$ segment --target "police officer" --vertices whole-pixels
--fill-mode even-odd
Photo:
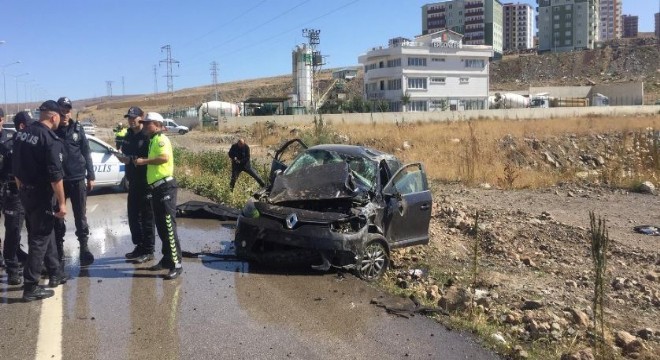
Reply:
[[[94,257],[88,247],[89,229],[86,216],[86,208],[87,192],[93,189],[95,177],[88,141],[82,125],[78,121],[71,119],[72,102],[66,97],[60,97],[57,102],[62,110],[62,118],[55,133],[62,140],[64,147],[64,189],[66,198],[70,199],[75,221],[76,233],[80,246],[80,266],[90,266],[94,261]],[[64,256],[63,245],[66,228],[64,221],[60,220],[55,223],[56,244],[61,265],[64,266]]]
[[[117,155],[118,159],[126,165],[125,172],[129,185],[127,204],[128,221],[133,243],[135,247],[133,251],[126,254],[126,258],[140,264],[154,259],[155,236],[154,225],[154,217],[151,202],[151,196],[147,182],[147,166],[136,166],[134,162],[137,157],[148,158],[150,136],[143,131],[142,119],[145,113],[138,107],[131,107],[124,117],[128,119],[129,128],[123,141],[122,150],[123,156]]]
[[[18,256],[20,247],[21,233],[21,229],[24,223],[25,214],[18,195],[18,188],[14,179],[12,168],[12,161],[14,137],[16,133],[12,135],[9,131],[5,131],[0,128],[0,169],[0,182],[2,182],[2,196],[5,230],[4,257],[8,279],[7,281],[9,285],[20,285],[23,280],[23,271],[21,267],[21,260]],[[16,131],[22,131],[33,122],[28,112],[23,111],[16,114],[13,119]],[[0,126],[4,121],[0,120]]]
[[[3,131],[2,124],[4,124],[4,120],[5,116],[4,111],[1,107],[0,110],[0,142],[4,143],[4,142],[8,141],[11,137],[9,133],[5,131]],[[5,263],[4,259],[2,255],[2,251],[0,251],[0,268],[1,268],[5,267]],[[0,210],[1,210],[3,206],[1,196],[0,199]],[[0,166],[1,168],[1,163]]]
[[[117,150],[122,150],[123,142],[125,138],[127,131],[127,129],[122,125],[124,124],[120,123],[116,126],[114,130],[115,139],[115,143]]]
[[[252,167],[250,161],[250,148],[242,138],[230,147],[228,154],[232,163],[232,171],[230,183],[230,189],[233,191],[236,181],[241,172],[245,172],[257,181],[261,187],[266,186],[264,182]]]
[[[151,268],[152,270],[169,269],[165,279],[174,279],[180,276],[182,272],[182,264],[181,251],[175,219],[176,211],[177,183],[173,177],[173,153],[171,144],[168,138],[161,133],[164,120],[160,113],[149,112],[142,121],[146,134],[150,136],[148,157],[139,157],[133,162],[138,166],[147,166],[146,178],[152,193],[152,204],[157,232],[163,243],[163,257],[159,263]]]
[[[62,276],[55,245],[54,219],[64,219],[67,212],[64,193],[62,160],[63,156],[63,145],[53,131],[58,127],[60,120],[60,107],[56,101],[49,100],[41,104],[39,122],[32,124],[15,136],[14,141],[12,166],[19,192],[19,196],[25,211],[28,224],[28,257],[24,269],[24,286],[23,301],[31,301],[51,297],[55,292],[38,285],[43,264],[45,265],[50,275],[55,277]]]

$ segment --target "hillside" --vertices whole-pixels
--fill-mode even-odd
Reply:
[[[528,54],[508,55],[492,64],[490,73],[492,90],[526,90],[531,86],[572,86],[630,82],[645,82],[645,93],[649,99],[660,98],[660,49],[654,37],[622,40],[605,44],[603,48],[594,50],[564,53]],[[111,126],[120,120],[128,107],[136,105],[148,111],[166,111],[170,108],[180,108],[196,106],[205,101],[214,99],[214,90],[211,85],[178,90],[171,95],[166,93],[145,95],[79,100],[85,107],[77,117],[82,118],[92,117],[100,126]],[[231,102],[239,102],[251,97],[285,97],[292,91],[293,82],[290,74],[278,76],[218,84],[218,89],[220,100]],[[344,90],[348,99],[362,94],[363,72],[359,70],[357,78],[347,83]],[[319,88],[322,94],[332,85],[332,68],[319,73],[317,79]],[[329,98],[337,95],[330,91]]]

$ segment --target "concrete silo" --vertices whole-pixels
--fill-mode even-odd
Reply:
[[[292,53],[292,70],[294,89],[291,97],[292,103],[299,107],[303,107],[309,109],[313,108],[313,61],[312,49],[306,44],[298,45]]]

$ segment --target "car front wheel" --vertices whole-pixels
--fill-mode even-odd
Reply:
[[[377,235],[370,234],[369,240],[364,248],[361,256],[358,261],[356,268],[357,275],[362,279],[368,281],[373,281],[381,277],[386,271],[389,264],[389,255],[385,243],[385,239]]]
[[[186,133],[186,131],[184,130],[180,130],[177,132],[181,135],[187,134]]]

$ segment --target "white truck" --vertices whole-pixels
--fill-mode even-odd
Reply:
[[[211,123],[217,125],[220,119],[225,119],[229,117],[236,117],[240,116],[240,106],[237,104],[220,101],[210,101],[208,102],[202,103],[198,109],[198,116],[200,124]]]
[[[515,93],[495,93],[495,95],[488,98],[489,102],[489,109],[501,109],[524,108],[529,107],[529,98]]]

